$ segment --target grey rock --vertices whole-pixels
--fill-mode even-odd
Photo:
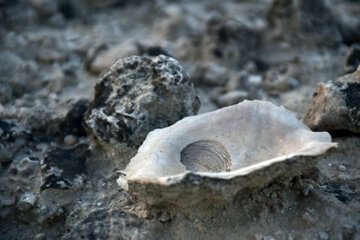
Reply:
[[[86,144],[80,144],[75,147],[70,149],[56,148],[48,152],[41,164],[41,168],[42,180],[41,191],[49,188],[58,189],[75,189],[81,187],[82,183],[82,175],[86,174],[86,161],[90,155],[89,146]]]
[[[320,83],[318,87],[318,91],[315,94],[308,108],[304,121],[311,129],[319,131],[332,131],[345,130],[360,133],[360,68],[358,68],[356,72],[340,77],[336,82]]]
[[[139,146],[150,131],[156,128],[166,127],[187,116],[196,114],[199,108],[200,103],[188,74],[177,60],[163,55],[155,57],[142,57],[136,56],[120,59],[112,65],[110,69],[102,75],[100,82],[95,86],[95,96],[91,106],[85,117],[85,123],[92,133],[106,142],[115,142],[126,143],[130,146]]]

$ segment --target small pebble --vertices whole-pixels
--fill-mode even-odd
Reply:
[[[76,137],[72,135],[67,135],[66,137],[65,135],[64,141],[65,145],[70,146],[72,146],[76,144],[77,142],[77,137]]]
[[[348,169],[343,165],[339,165],[339,170],[344,172],[345,171]]]

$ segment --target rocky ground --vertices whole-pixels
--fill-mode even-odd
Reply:
[[[0,0],[0,239],[345,239],[360,239],[360,68],[360,3],[356,0],[282,0],[200,1],[52,0]],[[266,100],[290,109],[313,130],[330,132],[339,146],[321,158],[317,168],[287,182],[274,182],[262,189],[250,192],[239,192],[231,202],[215,202],[184,209],[159,208],[145,209],[130,198],[126,191],[117,184],[120,170],[124,168],[150,130],[168,126],[186,116],[210,111],[246,100]],[[112,66],[119,57],[125,59]],[[135,54],[142,57],[124,58]]]

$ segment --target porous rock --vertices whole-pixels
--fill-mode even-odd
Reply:
[[[18,210],[24,210],[28,209],[33,206],[36,200],[33,193],[37,190],[37,186],[39,185],[39,181],[40,163],[38,159],[25,157],[25,158],[19,161],[13,161],[7,170],[7,174],[3,175],[0,179],[0,219],[8,207],[10,207],[16,203],[16,199],[18,199]]]
[[[156,128],[161,128],[172,124],[178,120],[189,115],[196,114],[199,108],[200,103],[188,74],[177,60],[163,55],[155,57],[144,57],[136,56],[120,59],[112,65],[110,69],[102,75],[100,82],[95,86],[95,96],[89,111],[87,112],[85,122],[87,126],[96,136],[109,143],[113,141],[122,143],[126,143],[130,146],[137,146],[141,144],[148,132]]]
[[[356,133],[360,133],[360,66],[356,72],[341,77],[335,82],[320,83],[318,87],[317,94],[316,92],[308,108],[304,121],[311,129],[316,130],[336,131],[343,130],[351,131]]]

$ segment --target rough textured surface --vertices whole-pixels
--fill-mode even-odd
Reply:
[[[188,74],[177,60],[163,55],[155,57],[142,57],[134,56],[118,60],[109,70],[103,74],[100,82],[96,85],[95,96],[91,107],[86,116],[86,124],[91,131],[97,136],[107,142],[113,141],[137,146],[141,144],[148,132],[156,128],[160,128],[165,127],[186,116],[196,114],[200,106],[199,100],[191,83]]]
[[[338,79],[336,82],[320,83],[318,87],[318,90],[309,106],[307,113],[304,119],[304,121],[311,129],[318,130],[337,131],[335,130],[348,130],[356,133],[360,133],[360,68],[358,68],[356,72],[344,76]]]

